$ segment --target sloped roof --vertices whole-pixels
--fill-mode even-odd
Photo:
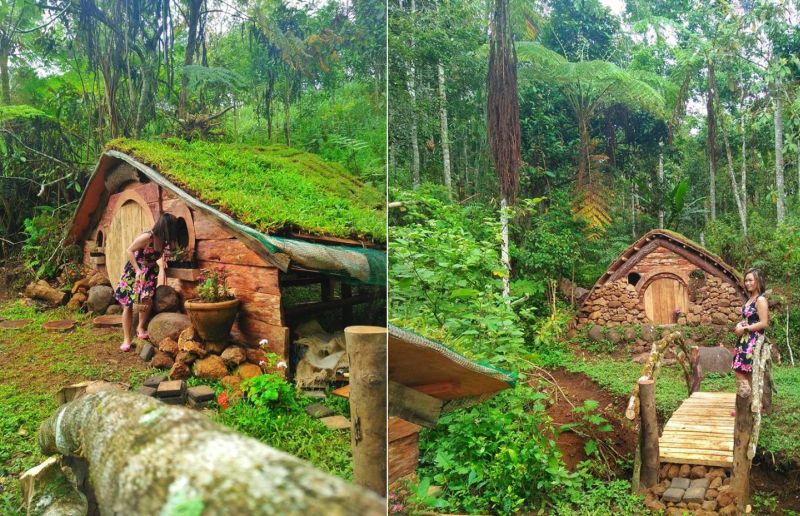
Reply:
[[[638,262],[659,246],[665,247],[677,253],[707,272],[715,273],[725,278],[736,287],[739,292],[743,293],[741,274],[716,255],[697,243],[679,233],[663,229],[655,229],[648,232],[627,248],[611,263],[604,274],[599,278],[590,292],[583,300],[590,299],[594,290],[608,282],[617,280],[627,274],[634,266]]]
[[[386,237],[385,194],[377,189],[363,183],[338,164],[325,161],[319,156],[281,145],[252,145],[171,139],[155,142],[117,138],[107,143],[107,149],[119,151],[154,169],[176,185],[206,203],[263,233],[275,234],[285,230],[297,230],[314,235],[384,242]]]
[[[383,196],[375,189],[361,183],[337,165],[328,163],[316,156],[283,146],[258,147],[202,142],[189,143],[176,140],[155,143],[130,140],[113,140],[103,154],[84,191],[67,234],[66,243],[82,241],[108,199],[105,179],[120,163],[127,163],[147,179],[171,191],[190,206],[215,218],[240,238],[244,244],[268,262],[285,271],[291,268],[314,271],[369,285],[384,286],[386,282],[386,254],[384,250],[365,248],[372,243],[385,241],[385,212],[382,208]],[[295,229],[334,242],[322,244],[274,234]]]

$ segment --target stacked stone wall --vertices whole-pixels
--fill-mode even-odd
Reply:
[[[624,278],[616,281],[607,283],[595,289],[590,298],[584,304],[579,315],[578,324],[593,324],[611,326],[617,326],[623,324],[633,324],[649,322],[645,313],[644,305],[634,286],[629,284]]]
[[[691,325],[704,324],[711,324],[719,326],[730,326],[741,319],[741,308],[744,301],[739,295],[737,291],[730,283],[714,276],[707,275],[705,281],[694,289],[690,288],[690,305],[685,322]]]

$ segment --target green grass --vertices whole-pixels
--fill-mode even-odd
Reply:
[[[243,223],[266,233],[273,233],[286,229],[297,229],[314,234],[365,239],[383,242],[386,237],[385,199],[383,193],[350,175],[341,165],[324,161],[319,156],[280,145],[265,146],[217,143],[198,141],[189,143],[174,139],[158,142],[118,139],[108,143],[108,147],[128,154],[155,169],[181,187],[191,192],[200,199],[225,211]]]
[[[64,309],[41,311],[18,302],[0,303],[0,319],[32,319],[26,328],[15,330],[0,330],[0,459],[0,514],[18,514],[21,509],[21,494],[17,479],[21,473],[44,460],[44,456],[39,452],[36,438],[39,425],[57,409],[55,394],[61,387],[81,381],[101,379],[128,383],[135,389],[149,376],[164,372],[149,368],[134,355],[122,355],[116,350],[121,336],[118,332],[96,333],[91,327],[91,317],[69,312]],[[306,414],[303,407],[315,401],[301,396],[298,408],[275,410],[256,409],[244,400],[223,411],[213,403],[209,415],[212,419],[274,447],[307,460],[320,469],[347,479],[352,477],[349,432],[328,430],[322,423]],[[40,327],[45,321],[72,318],[80,324],[70,333],[48,333]],[[337,414],[349,416],[348,402],[333,395],[321,403],[331,407]],[[218,393],[223,391],[220,383],[191,378],[188,382],[189,386],[207,383]]]
[[[800,424],[800,368],[777,364],[773,369],[774,379],[778,393],[773,396],[774,413],[763,417],[759,443],[759,449],[779,455],[786,460],[800,462],[800,442],[796,438],[796,430]],[[567,370],[585,374],[614,395],[626,398],[630,396],[634,385],[641,372],[641,366],[629,360],[619,360],[603,358],[587,360],[576,359],[566,360],[563,364]],[[659,413],[667,419],[687,396],[687,387],[679,365],[662,367],[656,386],[656,406]],[[701,386],[702,391],[712,391],[735,392],[736,384],[733,374],[709,374],[704,379]]]

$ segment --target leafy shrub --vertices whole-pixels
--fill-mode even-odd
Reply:
[[[554,434],[543,403],[544,395],[525,386],[520,386],[471,409],[448,414],[441,418],[437,427],[425,434],[420,443],[421,452],[419,476],[432,478],[433,482],[444,487],[443,496],[445,508],[450,512],[508,514],[540,508],[551,497],[558,497],[565,486],[572,484],[571,476],[564,467],[554,441],[549,436]]]
[[[267,408],[274,408],[279,407],[291,409],[298,409],[298,404],[295,394],[294,388],[282,378],[273,374],[263,374],[243,381],[240,386],[242,391],[246,396],[248,401],[258,407]]]
[[[55,278],[65,265],[79,261],[79,252],[76,246],[63,246],[61,237],[64,233],[69,220],[66,215],[48,206],[41,206],[37,208],[38,213],[32,217],[24,220],[24,230],[26,237],[21,250],[21,258],[26,268],[33,271],[36,277],[51,279]]]

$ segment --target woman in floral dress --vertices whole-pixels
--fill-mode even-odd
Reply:
[[[742,321],[739,322],[734,330],[738,338],[732,363],[732,367],[735,371],[740,393],[744,395],[749,395],[751,387],[750,382],[753,364],[753,356],[758,339],[764,334],[764,330],[768,325],[768,301],[763,295],[766,287],[763,273],[758,269],[754,268],[747,271],[744,280],[745,289],[750,297],[742,309]]]
[[[119,349],[124,352],[130,351],[132,346],[133,303],[147,304],[146,310],[139,313],[137,336],[141,340],[150,339],[146,329],[146,325],[152,306],[152,301],[160,276],[159,271],[166,268],[165,261],[162,256],[166,246],[171,245],[175,231],[175,218],[170,214],[166,213],[161,215],[151,230],[140,234],[131,244],[127,250],[129,260],[125,265],[121,278],[113,295],[123,307],[123,326],[124,340]]]

